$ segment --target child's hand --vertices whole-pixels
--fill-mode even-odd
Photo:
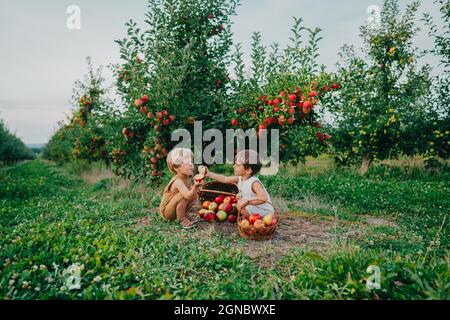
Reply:
[[[239,200],[237,203],[237,207],[239,211],[240,210],[244,207],[248,205],[249,201],[247,200],[241,200],[243,199]]]
[[[202,180],[194,180],[194,185],[198,187],[203,186],[205,184],[205,180],[204,179]]]

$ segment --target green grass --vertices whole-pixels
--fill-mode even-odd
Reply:
[[[450,212],[448,171],[434,174],[421,173],[408,178],[400,173],[373,171],[363,178],[349,171],[326,171],[312,175],[287,176],[284,172],[275,177],[262,177],[270,193],[289,202],[313,195],[325,204],[320,210],[312,210],[316,216],[331,217],[336,214],[350,224],[365,220],[361,214],[396,218],[397,226],[368,226],[367,234],[361,238],[343,237],[348,230],[342,225],[336,231],[337,239],[322,252],[300,247],[290,252],[268,266],[260,261],[271,257],[251,258],[224,233],[217,232],[207,236],[181,229],[178,224],[161,221],[154,208],[158,205],[160,188],[143,193],[140,186],[114,178],[104,178],[90,185],[65,169],[37,160],[0,171],[0,298],[9,299],[278,299],[450,299],[448,220],[443,224],[443,219]],[[381,271],[381,289],[369,290],[366,285],[368,265],[377,265]],[[71,277],[70,268],[82,266],[79,289],[69,289]],[[337,213],[327,208],[337,207]],[[148,224],[142,223],[142,218],[147,218]]]

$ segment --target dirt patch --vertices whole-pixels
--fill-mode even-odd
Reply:
[[[273,266],[275,262],[285,256],[293,249],[303,248],[307,247],[320,252],[331,244],[332,236],[327,230],[333,229],[336,223],[332,220],[325,220],[314,217],[299,216],[294,213],[287,212],[281,217],[279,225],[272,239],[265,241],[252,241],[241,238],[238,229],[237,224],[223,223],[208,223],[201,221],[197,218],[195,213],[199,208],[199,204],[190,209],[189,215],[194,219],[199,221],[196,228],[194,235],[200,238],[204,238],[218,233],[228,236],[235,247],[241,250],[248,256],[254,259],[258,259],[261,266],[268,267]]]

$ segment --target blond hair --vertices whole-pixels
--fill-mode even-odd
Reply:
[[[174,149],[170,151],[167,157],[167,164],[168,168],[171,172],[175,174],[178,173],[174,170],[176,169],[188,161],[192,161],[193,157],[193,154],[191,150],[186,148],[174,148]]]

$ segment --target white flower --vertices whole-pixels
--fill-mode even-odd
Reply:
[[[35,289],[34,290],[38,292],[40,291],[40,288],[39,287],[35,287]]]
[[[15,284],[15,280],[13,279],[9,281],[9,286],[13,286]]]
[[[22,284],[22,288],[24,289],[28,289],[29,288],[29,284],[31,284],[27,281],[23,281]]]
[[[41,264],[39,267],[40,270],[42,271],[47,269],[47,267],[46,266]]]
[[[35,264],[32,268],[33,272],[34,271],[38,270],[38,266],[36,265]]]
[[[101,276],[96,276],[93,281],[96,282],[100,282],[102,280]]]

